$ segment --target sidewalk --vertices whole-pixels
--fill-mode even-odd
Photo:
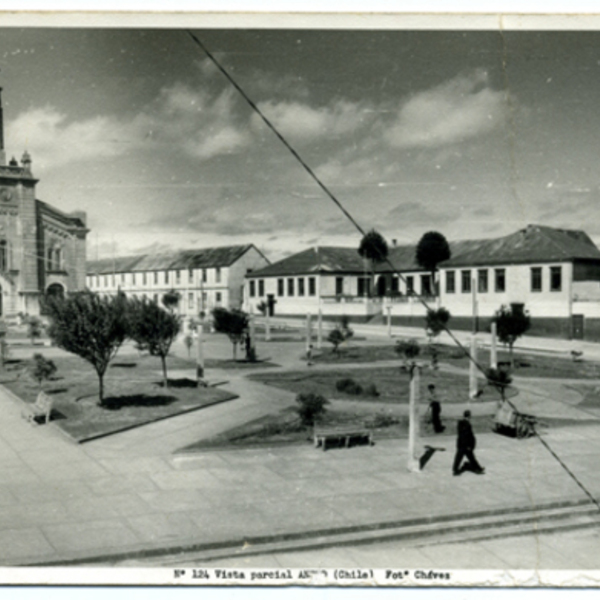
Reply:
[[[539,505],[551,501],[586,499],[582,492],[536,439],[518,441],[492,434],[479,435],[478,456],[488,473],[480,477],[467,473],[458,478],[451,475],[454,439],[450,437],[421,440],[447,450],[436,452],[422,473],[412,474],[406,471],[406,440],[383,441],[373,446],[323,452],[308,445],[274,449],[212,452],[191,456],[175,456],[149,441],[157,434],[146,427],[145,455],[115,448],[110,438],[77,446],[66,441],[53,427],[32,427],[21,419],[19,406],[3,396],[0,403],[0,465],[4,477],[0,493],[0,565],[92,560],[99,557],[134,557],[147,549],[162,550],[235,541],[241,546],[246,539],[427,517],[432,518],[475,511]],[[600,446],[597,426],[586,425],[551,431],[546,439],[593,493],[600,493],[596,464]]]

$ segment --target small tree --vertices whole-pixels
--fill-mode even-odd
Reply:
[[[384,262],[387,259],[389,250],[387,243],[381,234],[373,229],[366,234],[365,234],[361,240],[358,250],[358,252],[361,257],[370,261],[371,271],[371,295],[374,295],[375,275],[375,270],[376,264]]]
[[[424,234],[421,238],[416,247],[415,260],[422,268],[430,271],[431,275],[432,292],[437,296],[438,290],[435,275],[438,265],[451,257],[451,253],[449,245],[446,239],[441,233],[435,231],[431,231]]]
[[[512,382],[512,379],[507,371],[503,369],[488,368],[486,371],[486,377],[489,384],[494,386],[498,390],[501,395],[502,401],[506,400],[505,399],[505,392],[507,387],[509,387]]]
[[[117,353],[127,335],[126,312],[126,299],[122,293],[112,297],[102,297],[89,291],[71,293],[64,297],[53,296],[45,299],[44,308],[50,319],[48,334],[57,347],[79,356],[91,364],[96,371],[99,381],[99,404],[104,406],[104,393],[103,378],[110,362]]]
[[[36,339],[41,337],[43,332],[43,324],[40,318],[35,316],[27,317],[27,333],[32,345],[34,345]]]
[[[45,358],[41,353],[35,353],[33,356],[33,360],[28,369],[30,374],[38,383],[41,389],[44,380],[49,380],[57,370],[55,363],[51,360]]]
[[[169,311],[173,312],[177,307],[181,299],[181,294],[172,288],[171,290],[165,293],[162,297],[162,303]]]
[[[224,308],[218,307],[213,310],[213,320],[215,331],[226,334],[232,343],[233,347],[233,359],[237,361],[237,345],[245,340],[247,334],[249,323],[249,318],[247,314],[240,310],[234,309],[230,311]]]
[[[337,355],[339,355],[339,346],[344,342],[351,338],[354,335],[354,331],[349,327],[349,318],[346,316],[342,316],[339,321],[329,333],[327,339],[333,346],[332,352]]]
[[[321,395],[313,393],[308,393],[304,394],[297,394],[296,401],[298,404],[297,411],[302,423],[306,427],[311,427],[326,413],[326,405],[330,402]]]
[[[511,365],[514,369],[514,364],[513,347],[516,340],[529,330],[531,324],[531,320],[528,312],[524,309],[524,305],[515,303],[508,306],[502,305],[493,318],[493,320],[496,324],[497,335],[499,340],[503,343],[509,346],[510,359]]]
[[[409,339],[407,340],[398,340],[395,346],[395,351],[404,358],[404,363],[403,367],[411,372],[415,363],[415,359],[419,356],[421,349],[419,343],[414,339]]]
[[[446,328],[451,316],[450,312],[441,306],[439,309],[428,309],[425,319],[426,321],[425,326],[426,332],[431,341],[439,335]]]
[[[162,366],[164,388],[168,387],[168,379],[166,358],[173,342],[181,330],[181,318],[173,313],[162,308],[156,303],[144,298],[129,300],[127,308],[127,328],[128,336],[140,346],[146,349],[150,355],[160,357]]]

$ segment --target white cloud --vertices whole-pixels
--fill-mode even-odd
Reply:
[[[122,120],[112,116],[100,116],[70,123],[67,116],[53,107],[36,108],[20,114],[17,118],[7,124],[7,136],[11,147],[28,150],[32,154],[34,165],[43,168],[53,168],[79,162],[120,156],[132,149],[139,151],[150,150],[159,145],[168,144],[170,148],[180,151],[195,159],[206,160],[217,155],[232,153],[246,146],[250,140],[250,135],[240,123],[235,113],[235,94],[230,90],[214,95],[202,90],[198,91],[183,85],[176,85],[162,91],[158,99],[133,118]]]
[[[328,107],[313,108],[308,105],[295,102],[278,102],[267,101],[259,103],[258,107],[274,126],[284,135],[303,141],[332,136],[340,136],[358,129],[364,125],[368,114],[370,119],[371,111],[367,112],[359,105],[344,101],[339,101]],[[255,128],[263,126],[262,121],[258,116],[254,114],[252,121]]]
[[[21,114],[7,125],[7,136],[11,147],[26,149],[31,153],[35,162],[43,167],[54,167],[79,161],[107,157],[117,157],[127,150],[132,141],[120,123],[114,119],[103,117],[98,117],[78,122],[69,123],[66,116],[50,106],[31,110]]]
[[[408,100],[400,107],[396,121],[387,133],[386,138],[391,145],[398,148],[423,147],[435,147],[455,143],[490,132],[503,122],[505,113],[503,92],[495,91],[488,87],[487,73],[481,69],[467,75],[460,75],[432,89],[417,94]]]

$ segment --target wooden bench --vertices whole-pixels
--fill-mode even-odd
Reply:
[[[374,445],[372,437],[372,431],[366,428],[335,428],[331,429],[314,429],[314,444],[315,448],[321,446],[324,451],[327,449],[327,441],[336,441],[343,444],[344,448],[348,448],[352,440],[359,441],[366,441],[370,445]]]
[[[22,416],[30,422],[34,422],[39,423],[38,419],[42,417],[44,418],[44,423],[47,424],[50,420],[53,404],[53,399],[42,390],[38,395],[34,404],[28,405],[24,411]]]

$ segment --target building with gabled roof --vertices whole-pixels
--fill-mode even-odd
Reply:
[[[371,266],[359,256],[356,248],[320,247],[307,249],[250,274],[246,278],[245,309],[255,311],[264,302],[274,315],[302,316],[319,312],[330,318],[343,315],[356,319],[367,320],[382,316],[397,324],[423,326],[426,309],[421,300],[425,300],[430,307],[445,306],[452,315],[452,327],[460,329],[471,329],[475,309],[480,328],[486,328],[495,312],[504,304],[523,303],[532,316],[533,324],[531,332],[564,337],[587,337],[600,339],[600,251],[584,231],[531,225],[512,234],[493,239],[450,241],[451,258],[439,265],[436,283],[440,293],[435,297],[430,274],[415,262],[416,244],[390,247],[388,261],[375,265],[375,288],[371,294]]]
[[[119,290],[129,296],[144,297],[159,301],[166,292],[176,290],[181,296],[179,310],[182,315],[197,316],[200,312],[209,313],[214,307],[239,308],[242,302],[242,290],[245,275],[253,270],[267,266],[270,261],[252,244],[183,250],[97,260],[87,263],[87,287],[92,291],[105,295],[115,295]]]

